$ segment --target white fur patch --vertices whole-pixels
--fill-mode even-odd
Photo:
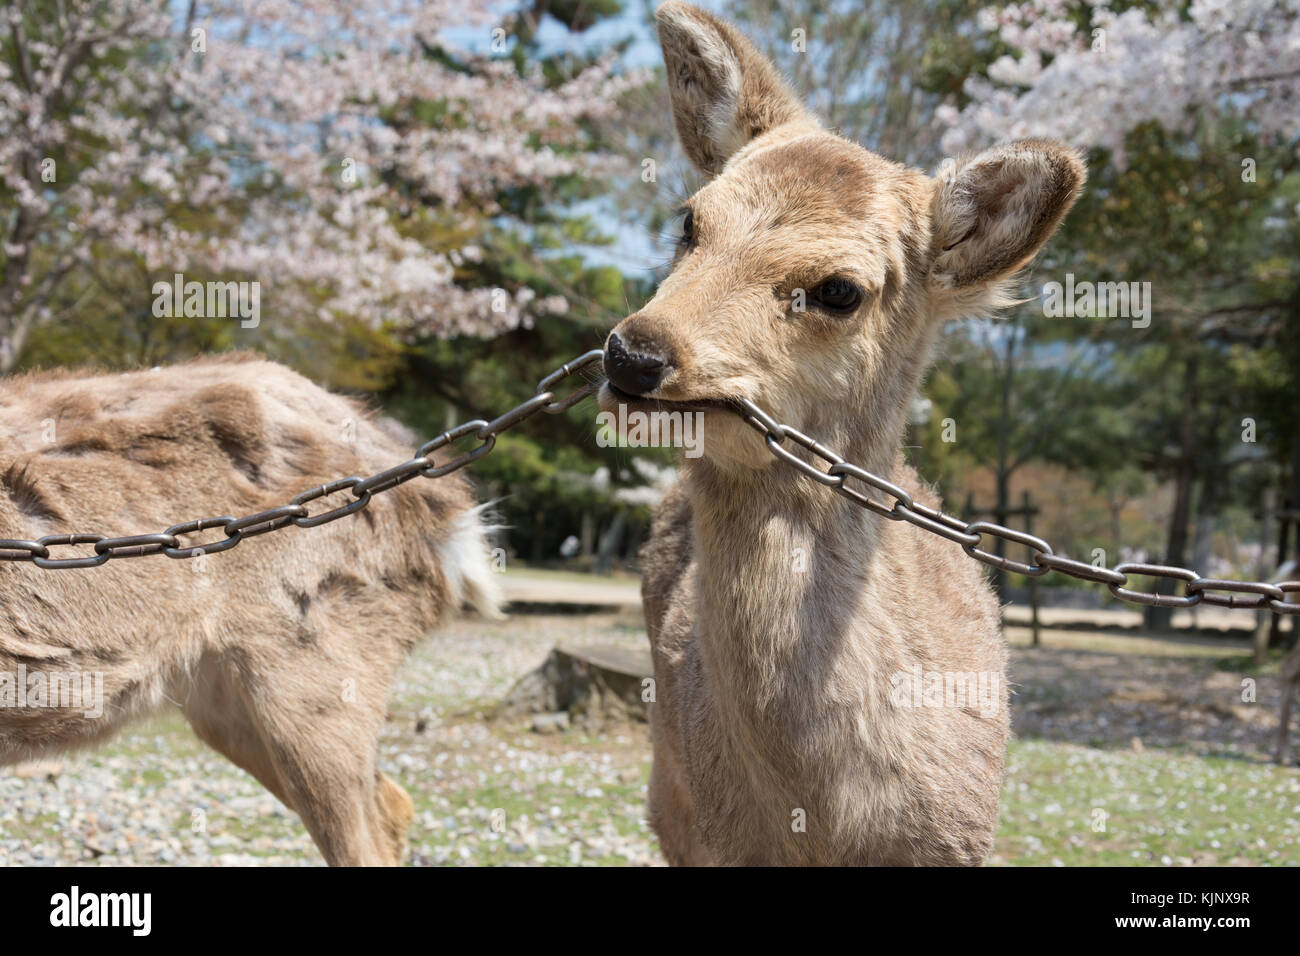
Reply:
[[[448,581],[457,606],[467,603],[481,615],[489,619],[498,620],[506,616],[499,610],[504,598],[496,573],[492,570],[490,553],[485,535],[490,528],[484,522],[484,514],[490,505],[484,504],[462,513],[454,520],[448,536],[438,543],[437,548],[444,573]]]

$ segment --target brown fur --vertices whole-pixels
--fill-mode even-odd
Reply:
[[[1297,643],[1283,660],[1279,669],[1279,675],[1282,685],[1279,706],[1279,722],[1275,756],[1279,764],[1286,765],[1290,764],[1290,751],[1289,738],[1292,704],[1300,684],[1300,643]]]
[[[449,566],[447,549],[459,534],[477,534],[473,497],[463,476],[435,481],[415,480],[377,497],[363,513],[311,529],[291,528],[247,539],[231,552],[178,561],[159,554],[82,570],[41,570],[29,564],[0,563],[0,671],[103,672],[104,715],[96,720],[64,708],[0,708],[0,765],[103,741],[131,721],[170,703],[180,707],[200,738],[258,779],[301,817],[330,864],[395,864],[403,855],[412,806],[408,794],[376,768],[376,739],[384,719],[390,683],[404,655],[466,591],[465,568]],[[0,384],[0,537],[27,538],[78,530],[117,535],[158,532],[192,518],[256,513],[339,476],[372,473],[409,458],[412,444],[347,399],[330,394],[281,366],[247,356],[226,356],[124,375],[59,372],[12,378]],[[345,493],[308,505],[313,514],[346,502]],[[82,546],[55,550],[52,558],[91,553]],[[206,531],[188,543],[217,541],[222,533]]]
[[[772,459],[759,436],[727,409],[706,412],[703,458],[684,460],[681,481],[661,506],[643,556],[645,613],[655,661],[656,701],[651,708],[655,760],[650,786],[650,817],[669,862],[681,864],[975,864],[986,858],[993,840],[1008,727],[1005,679],[993,714],[966,707],[906,708],[891,704],[892,679],[918,665],[928,672],[1005,674],[997,604],[977,565],[954,544],[909,525],[875,516]],[[775,77],[775,71],[737,31],[689,5],[671,1],[657,13],[676,120],[688,156],[715,178],[690,200],[695,237],[649,304],[615,328],[628,350],[661,357],[670,370],[637,409],[746,397],[874,473],[890,476],[923,503],[938,503],[900,459],[905,409],[921,380],[942,318],[992,309],[1006,299],[1002,284],[1046,241],[1083,183],[1083,167],[1070,149],[1045,141],[1011,144],[947,165],[937,180],[885,160],[819,127]],[[794,310],[795,296],[834,275],[852,278],[867,294],[850,316]],[[620,399],[606,388],[601,406],[612,411]]]

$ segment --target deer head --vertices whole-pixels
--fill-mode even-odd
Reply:
[[[610,412],[622,402],[638,410],[705,411],[704,457],[714,465],[765,468],[774,463],[756,434],[725,406],[744,397],[842,451],[894,455],[907,403],[919,383],[941,319],[990,311],[1009,302],[1009,282],[1050,237],[1085,182],[1085,169],[1074,151],[1059,143],[1028,139],[945,162],[936,178],[891,162],[829,131],[800,103],[769,62],[732,26],[697,8],[672,0],[656,12],[676,128],[689,160],[711,179],[685,203],[672,271],[645,307],[621,321],[607,338],[601,406]]]

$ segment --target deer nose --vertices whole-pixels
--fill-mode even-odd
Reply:
[[[611,384],[620,391],[635,396],[644,395],[656,389],[672,367],[670,362],[659,356],[642,352],[629,351],[618,334],[611,333],[607,341],[604,359],[604,370]]]

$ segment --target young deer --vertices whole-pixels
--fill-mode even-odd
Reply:
[[[376,768],[376,740],[385,716],[390,683],[406,652],[463,599],[495,615],[495,589],[474,501],[463,475],[412,481],[375,498],[361,515],[306,530],[290,528],[247,540],[234,552],[174,561],[160,554],[86,570],[43,570],[28,563],[0,562],[0,704],[0,759],[2,765],[104,740],[129,722],[171,703],[179,706],[200,738],[254,776],[300,816],[329,864],[396,864],[402,859],[413,806],[409,794]],[[114,536],[154,532],[193,518],[257,513],[340,476],[367,475],[409,458],[411,444],[352,403],[282,367],[246,356],[227,356],[123,375],[38,374],[0,381],[0,539],[91,530]],[[97,706],[14,706],[16,677],[102,674],[102,717]],[[220,532],[205,531],[184,545],[222,540]],[[85,545],[53,553],[52,559],[91,553]],[[311,507],[313,515],[340,505],[334,496]]]
[[[603,409],[703,411],[704,456],[683,461],[680,481],[661,506],[643,556],[643,595],[658,698],[651,708],[654,764],[650,785],[650,820],[673,864],[978,864],[989,854],[995,829],[1008,725],[999,608],[976,563],[948,541],[869,513],[774,459],[728,403],[743,397],[930,505],[937,503],[900,459],[906,406],[920,384],[940,321],[1007,305],[1007,282],[1048,239],[1083,185],[1084,168],[1071,149],[1046,141],[1021,141],[946,164],[936,180],[882,158],[821,128],[760,54],[733,27],[694,7],[670,1],[657,14],[677,132],[690,161],[713,179],[690,199],[674,268],[647,306],[619,323],[607,339]],[[918,669],[928,675],[992,675],[999,691],[989,707],[903,707],[892,695]]]

